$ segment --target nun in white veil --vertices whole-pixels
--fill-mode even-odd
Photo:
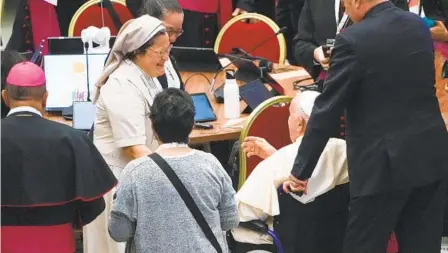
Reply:
[[[156,94],[162,91],[160,84],[154,81],[157,77],[163,75],[165,70],[164,66],[169,57],[169,53],[171,48],[168,35],[162,22],[154,17],[145,15],[135,19],[128,21],[120,30],[104,69],[97,83],[93,101],[96,105],[96,118],[94,128],[94,142],[119,181],[122,171],[126,164],[132,160],[149,154],[159,146],[153,133],[149,117],[150,107]],[[107,229],[114,189],[105,196],[106,209],[95,221],[84,227],[83,233],[84,241],[84,253],[124,253],[125,244],[117,243],[110,238]]]

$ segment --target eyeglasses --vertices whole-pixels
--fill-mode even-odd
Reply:
[[[169,36],[174,36],[178,37],[182,35],[184,32],[184,30],[183,29],[177,30],[172,29],[168,29],[167,32]]]
[[[160,51],[152,49],[153,48],[147,48],[150,50],[158,54],[160,58],[163,58],[165,56],[169,56],[170,52],[172,48],[172,45],[170,45],[168,49],[164,51]]]

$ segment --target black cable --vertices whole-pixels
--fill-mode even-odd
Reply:
[[[207,81],[209,85],[210,84],[210,80],[207,76],[202,73],[196,73],[191,75],[185,80],[184,84],[184,88],[186,91],[187,84],[190,79],[195,76],[199,75],[203,76]]]
[[[301,90],[306,89],[308,88],[304,88],[302,87],[306,87],[308,86],[303,86],[299,85],[301,83],[308,80],[313,80],[313,78],[309,77],[305,78],[304,78],[294,81],[293,84],[293,89],[295,90],[299,90],[303,91]],[[310,86],[314,85],[312,84],[310,85],[309,86]]]
[[[89,62],[88,55],[89,43],[85,41],[84,46],[86,50],[86,70],[87,92],[87,101],[90,102],[91,102],[90,98],[90,94],[89,73]]]

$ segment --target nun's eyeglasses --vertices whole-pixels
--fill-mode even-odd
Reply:
[[[164,58],[162,57],[167,56],[169,57],[171,49],[172,49],[172,45],[170,45],[168,49],[163,51],[153,50],[155,49],[149,48],[148,49],[158,54],[160,56],[158,57]]]

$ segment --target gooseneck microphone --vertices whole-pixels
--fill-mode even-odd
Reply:
[[[84,45],[85,49],[86,61],[86,76],[87,100],[89,102],[91,102],[90,95],[90,86],[89,69],[89,52],[88,54],[89,48],[89,42],[85,42]]]
[[[249,55],[249,53],[253,52],[255,50],[266,43],[274,37],[278,36],[279,34],[284,33],[287,29],[287,27],[282,27],[281,29],[274,34],[270,36],[256,45],[248,51],[246,53],[244,50],[240,50],[240,52],[244,52],[244,54],[239,56],[237,56],[227,64],[218,70],[215,74],[213,78],[210,83],[210,87],[209,91],[212,92],[214,92],[214,87],[218,74],[229,66],[234,62],[239,59],[243,58]]]
[[[45,40],[41,40],[41,41],[38,47],[33,54],[30,60],[32,62],[36,64],[38,64],[38,60],[39,60],[42,54],[42,52],[45,42]]]

